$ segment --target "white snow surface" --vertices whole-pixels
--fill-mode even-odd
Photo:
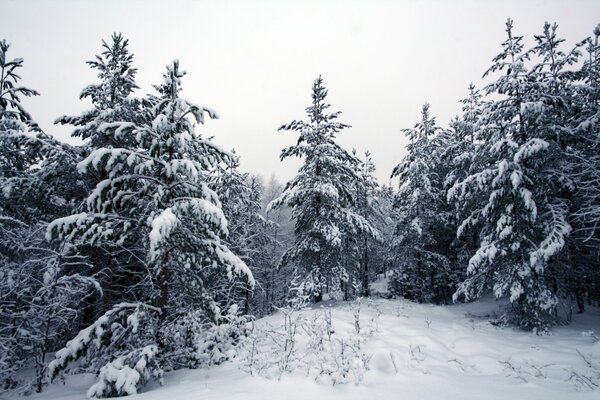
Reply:
[[[551,335],[541,336],[510,328],[499,328],[489,323],[489,315],[497,312],[501,304],[490,298],[475,303],[440,306],[417,304],[403,300],[363,299],[360,316],[364,341],[362,349],[370,355],[369,369],[360,384],[349,383],[335,385],[306,376],[306,371],[285,372],[280,380],[251,375],[243,371],[241,358],[208,369],[182,370],[165,374],[165,386],[152,385],[133,397],[140,400],[189,399],[277,400],[338,399],[350,400],[367,399],[477,400],[486,399],[571,400],[600,398],[600,388],[593,389],[583,381],[600,383],[600,343],[596,340],[600,329],[600,310],[593,309],[582,315],[577,315],[570,325],[553,328]],[[67,376],[66,384],[51,384],[43,393],[31,395],[28,399],[63,400],[85,399],[87,389],[95,382],[92,375]],[[355,336],[353,302],[331,302],[324,305],[331,306],[334,337]],[[282,313],[257,320],[256,325],[278,327],[284,323]],[[301,313],[308,319],[324,312],[323,306],[313,306]],[[306,339],[299,341],[301,349]],[[593,364],[588,365],[582,355]],[[308,334],[300,332],[301,337]]]

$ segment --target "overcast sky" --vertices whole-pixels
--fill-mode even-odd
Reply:
[[[504,38],[504,23],[507,17],[514,18],[516,34],[526,35],[526,44],[532,44],[532,35],[541,32],[544,21],[559,22],[561,36],[567,39],[567,47],[589,35],[600,20],[600,1],[255,1],[55,1],[0,0],[0,38],[6,38],[12,45],[9,56],[25,58],[22,84],[40,91],[41,96],[25,102],[26,107],[45,130],[62,140],[77,143],[70,135],[71,128],[53,125],[53,120],[61,114],[76,115],[92,105],[79,99],[79,93],[87,85],[98,80],[85,63],[100,51],[100,42],[116,31],[128,36],[138,72],[139,96],[152,91],[150,85],[160,82],[165,65],[177,57],[188,74],[183,82],[183,95],[191,101],[217,109],[221,118],[199,128],[205,135],[214,135],[217,143],[236,150],[241,157],[241,170],[287,180],[294,175],[299,165],[297,161],[279,161],[280,149],[295,142],[295,135],[276,131],[281,124],[304,117],[304,109],[310,102],[310,88],[315,77],[322,73],[333,109],[342,111],[341,121],[353,126],[339,134],[339,141],[346,149],[370,150],[377,165],[377,176],[381,183],[387,183],[392,169],[403,154],[406,141],[399,129],[410,127],[417,121],[422,103],[428,101],[439,124],[444,125],[460,110],[459,99],[464,97],[470,81],[481,84],[481,76],[497,53]]]

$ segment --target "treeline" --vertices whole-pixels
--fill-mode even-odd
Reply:
[[[299,157],[304,161],[295,178],[283,186],[240,172],[238,156],[197,131],[207,119],[218,119],[218,112],[180,97],[183,72],[176,60],[168,66],[153,95],[134,97],[136,71],[127,40],[118,33],[102,45],[102,52],[87,64],[97,72],[99,80],[83,89],[80,97],[91,100],[92,108],[77,116],[61,116],[55,123],[73,126],[73,136],[84,139],[83,146],[61,144],[37,125],[20,100],[38,93],[19,85],[22,59],[9,59],[7,42],[0,42],[0,387],[42,390],[43,385],[69,370],[94,372],[100,378],[87,394],[92,398],[131,394],[151,380],[161,381],[165,370],[205,367],[231,358],[251,316],[266,315],[300,294],[317,302],[327,298],[346,299],[370,295],[370,283],[381,274],[389,278],[389,293],[420,302],[472,301],[488,293],[510,301],[496,322],[541,331],[600,301],[600,107],[600,28],[566,53],[553,25],[546,24],[532,49],[525,50],[520,36],[515,35],[509,19],[501,52],[485,75],[496,80],[479,90],[471,85],[461,113],[445,128],[439,127],[426,104],[415,128],[403,130],[410,140],[406,155],[391,174],[401,182],[397,190],[377,184],[370,153],[360,156],[337,145],[335,137],[347,127],[326,102],[327,91],[320,77],[314,82],[306,119],[282,125],[281,130],[298,136],[295,144],[283,150],[280,158]]]
[[[416,301],[443,304],[455,301],[472,301],[488,293],[510,301],[494,323],[514,325],[541,332],[559,321],[570,321],[573,311],[584,312],[586,304],[597,305],[600,301],[600,140],[599,131],[600,106],[600,26],[568,52],[557,34],[557,25],[545,24],[532,49],[524,50],[523,37],[514,34],[512,20],[508,20],[502,49],[483,76],[492,81],[480,91],[471,83],[460,114],[445,129],[437,125],[427,103],[423,107],[420,121],[403,133],[410,139],[406,155],[391,173],[400,180],[398,191],[378,187],[371,174],[374,167],[369,157],[361,160],[335,145],[335,135],[348,126],[337,121],[339,112],[328,113],[321,77],[314,83],[308,121],[294,121],[280,128],[298,133],[298,144],[283,151],[281,157],[297,156],[305,159],[301,170],[271,207],[286,205],[292,209],[296,236],[294,245],[284,254],[283,263],[293,262],[306,273],[305,287],[318,302],[324,293],[341,288],[346,299],[349,286],[356,289],[351,294],[369,295],[369,283],[374,274],[391,270],[389,292]]]
[[[600,298],[600,142],[599,129],[600,27],[569,51],[564,50],[564,40],[557,36],[557,26],[546,23],[531,49],[524,50],[523,37],[514,34],[512,21],[508,20],[502,49],[484,76],[494,80],[480,91],[471,84],[467,98],[461,100],[463,113],[451,121],[448,128],[438,127],[426,104],[423,108],[421,121],[405,132],[410,139],[406,156],[393,172],[402,182],[395,198],[397,226],[392,245],[399,266],[392,279],[392,288],[396,293],[421,301],[474,300],[491,291],[498,298],[509,298],[509,305],[497,321],[540,331],[562,319],[570,320],[574,309],[583,313],[586,303],[598,305]]]

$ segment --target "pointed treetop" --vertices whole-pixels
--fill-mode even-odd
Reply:
[[[421,116],[421,121],[415,124],[414,129],[402,129],[402,132],[413,142],[423,140],[427,141],[429,138],[435,134],[437,130],[435,117],[430,117],[430,113],[429,110],[430,106],[428,102],[425,102],[422,107]]]
[[[172,100],[176,98],[178,94],[181,90],[181,78],[186,75],[186,70],[180,70],[179,59],[174,59],[172,63],[166,66],[167,71],[163,75],[164,79],[164,83],[160,85],[155,85],[154,87],[163,97],[167,97]]]
[[[39,129],[32,119],[30,115],[21,104],[20,96],[30,97],[40,95],[37,91],[23,87],[17,86],[18,82],[21,78],[14,70],[23,66],[23,58],[16,58],[11,60],[7,59],[7,53],[10,46],[6,40],[0,40],[0,68],[1,72],[0,77],[0,117],[14,118],[28,125],[35,130]]]
[[[324,85],[323,80],[320,74],[317,79],[313,82],[312,89],[312,105],[306,108],[306,113],[310,116],[311,122],[317,124],[337,118],[340,113],[338,112],[327,115],[324,111],[331,106],[325,102],[328,92],[328,91]]]
[[[116,105],[120,104],[138,87],[134,80],[138,69],[132,67],[133,59],[133,54],[129,53],[128,46],[128,40],[123,37],[121,33],[113,33],[110,44],[102,40],[103,51],[92,60],[86,62],[92,68],[97,69],[101,83],[88,86],[80,93],[80,98],[84,98],[89,97],[97,108],[102,109],[112,108]]]

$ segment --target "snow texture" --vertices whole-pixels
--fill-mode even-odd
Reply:
[[[488,320],[490,314],[497,312],[499,303],[488,297],[476,303],[447,306],[436,306],[412,303],[404,300],[363,300],[359,318],[361,326],[361,351],[371,356],[361,384],[332,385],[327,379],[306,377],[306,369],[283,373],[280,379],[248,374],[244,365],[246,358],[241,356],[232,361],[206,369],[177,371],[166,374],[164,387],[151,387],[136,396],[141,400],[175,399],[184,400],[201,398],[208,400],[226,399],[269,400],[343,399],[348,400],[404,398],[427,400],[482,399],[496,400],[517,399],[562,400],[597,399],[600,382],[600,346],[597,321],[600,312],[596,309],[578,317],[569,326],[556,328],[551,336],[538,336],[529,332],[493,326]],[[82,399],[94,376],[67,377],[67,384],[53,384],[42,393],[31,396],[32,400],[69,400]],[[332,340],[356,338],[355,325],[356,303],[338,303],[332,307]],[[300,321],[304,321],[297,333],[296,348],[299,356],[306,352],[314,334],[304,329],[314,325],[311,321],[323,315],[326,309],[315,307],[301,312]],[[278,313],[255,322],[255,329],[270,330],[275,336],[285,331],[282,314]],[[117,375],[124,388],[132,388],[130,379],[136,375],[129,371]],[[260,356],[275,360],[279,355],[267,347],[260,347]]]

